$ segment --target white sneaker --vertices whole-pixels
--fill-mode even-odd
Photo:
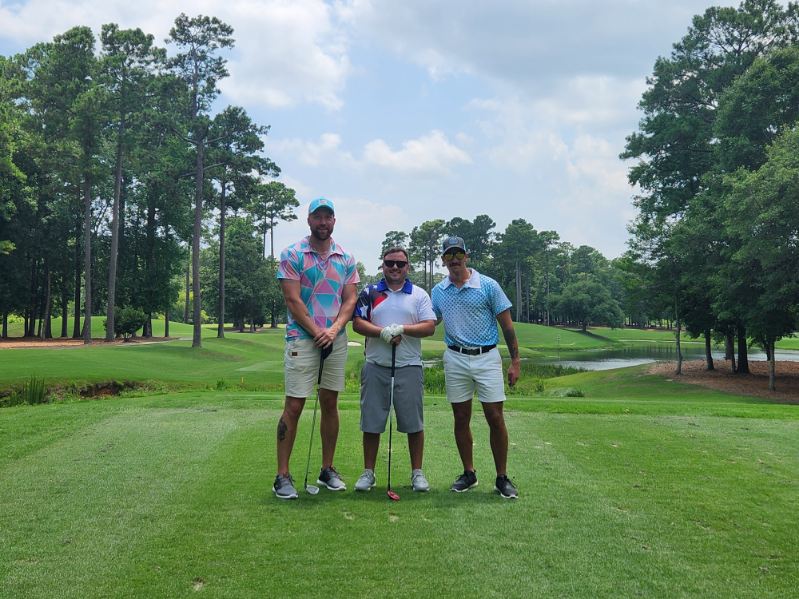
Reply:
[[[412,475],[411,479],[412,487],[414,492],[427,492],[430,490],[430,486],[422,470],[420,469],[416,469],[412,471]]]
[[[365,469],[355,484],[355,491],[365,492],[370,491],[372,487],[374,487],[376,481],[374,471],[370,469]]]

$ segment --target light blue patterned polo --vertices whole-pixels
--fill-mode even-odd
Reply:
[[[433,288],[431,296],[434,311],[438,318],[443,318],[445,330],[445,344],[466,347],[477,347],[497,344],[499,340],[496,316],[502,312],[510,308],[512,304],[500,286],[494,279],[480,274],[472,267],[470,279],[459,289],[447,277]]]

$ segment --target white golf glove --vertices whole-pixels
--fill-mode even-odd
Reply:
[[[397,324],[390,324],[383,328],[380,333],[380,336],[383,341],[389,344],[393,338],[404,333],[404,329],[403,325]]]

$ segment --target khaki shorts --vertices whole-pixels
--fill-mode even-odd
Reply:
[[[319,373],[321,350],[314,346],[313,339],[294,339],[286,342],[284,357],[284,375],[285,393],[286,397],[306,398],[313,395]],[[347,335],[343,333],[337,336],[333,344],[333,350],[324,362],[320,387],[329,390],[339,392],[344,389],[345,379],[345,367],[347,356]]]
[[[444,353],[443,360],[447,398],[450,403],[459,403],[472,400],[476,391],[479,400],[484,403],[502,402],[506,399],[504,389],[504,376],[501,357],[499,349],[495,348],[486,353],[474,356],[466,355],[447,349]]]
[[[389,415],[391,368],[366,362],[361,372],[361,414],[360,427],[363,432],[380,434],[384,432],[386,423]],[[397,431],[405,433],[415,433],[423,430],[423,375],[421,366],[409,366],[395,368],[394,387],[394,411],[396,415]]]

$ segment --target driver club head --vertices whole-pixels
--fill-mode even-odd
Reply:
[[[305,489],[307,493],[314,496],[318,494],[320,489],[316,486],[310,484],[306,484]]]
[[[387,489],[387,494],[388,498],[395,502],[400,500],[400,496],[395,492],[393,490],[389,489],[388,491]]]

